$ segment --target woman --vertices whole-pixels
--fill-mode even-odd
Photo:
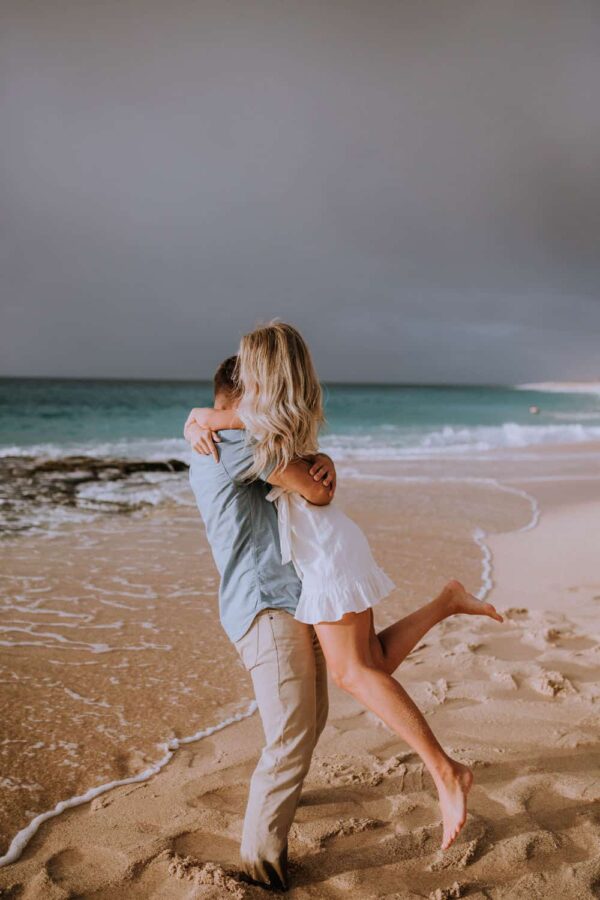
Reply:
[[[476,600],[458,581],[449,582],[435,601],[403,620],[407,637],[403,643],[395,625],[376,635],[371,608],[395,587],[375,562],[361,529],[333,504],[324,507],[310,505],[300,495],[285,489],[284,471],[291,462],[313,456],[318,450],[318,429],[323,420],[322,393],[307,346],[296,328],[276,321],[241,338],[238,360],[238,378],[243,397],[236,412],[196,408],[189,417],[205,429],[246,428],[252,441],[254,461],[249,478],[270,469],[269,482],[275,486],[268,497],[277,503],[283,561],[292,560],[302,581],[302,591],[295,617],[314,625],[334,682],[381,718],[421,756],[437,787],[443,819],[442,849],[450,847],[466,820],[466,799],[473,780],[471,769],[446,755],[415,703],[391,675],[426,631],[438,620],[454,613],[482,614],[503,622],[493,605]]]

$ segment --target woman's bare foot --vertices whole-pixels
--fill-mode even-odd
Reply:
[[[490,617],[501,623],[504,621],[502,615],[500,615],[492,604],[479,600],[467,591],[461,583],[455,579],[446,584],[439,597],[446,610],[446,615],[461,614],[482,615]]]
[[[438,792],[443,819],[443,834],[441,846],[443,850],[447,849],[454,841],[465,823],[467,814],[467,796],[473,781],[472,771],[466,766],[451,759],[448,771],[441,775],[435,781]]]

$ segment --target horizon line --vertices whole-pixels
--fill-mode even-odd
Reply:
[[[150,376],[96,376],[56,375],[0,375],[0,381],[36,381],[113,382],[160,383],[197,384],[207,384],[212,385],[212,376],[203,378],[154,377]],[[497,382],[442,382],[438,381],[426,382],[401,381],[397,382],[376,380],[372,381],[348,380],[340,381],[328,379],[321,379],[322,384],[336,386],[411,387],[436,387],[440,388],[455,387],[515,388],[522,385]]]

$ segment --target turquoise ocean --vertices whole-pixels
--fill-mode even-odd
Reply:
[[[191,456],[181,431],[190,407],[211,405],[211,385],[207,382],[0,378],[0,525],[7,531],[47,527],[48,523],[85,516],[91,513],[158,504],[167,498],[175,502],[189,502],[189,492],[182,473]],[[326,423],[321,444],[337,460],[398,460],[468,456],[553,444],[573,444],[600,439],[600,387],[559,384],[507,387],[455,386],[349,385],[325,384]],[[134,471],[126,461],[144,461],[146,466]],[[96,460],[92,476],[83,457]]]

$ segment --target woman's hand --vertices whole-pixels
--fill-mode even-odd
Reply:
[[[336,473],[335,466],[331,458],[325,454],[319,453],[314,456],[314,460],[309,472],[315,481],[322,481],[323,485],[329,488],[332,498],[336,489]]]
[[[186,436],[194,450],[203,455],[212,455],[216,463],[219,463],[219,453],[216,444],[222,441],[217,432],[202,428],[197,424],[193,422],[186,427]]]

